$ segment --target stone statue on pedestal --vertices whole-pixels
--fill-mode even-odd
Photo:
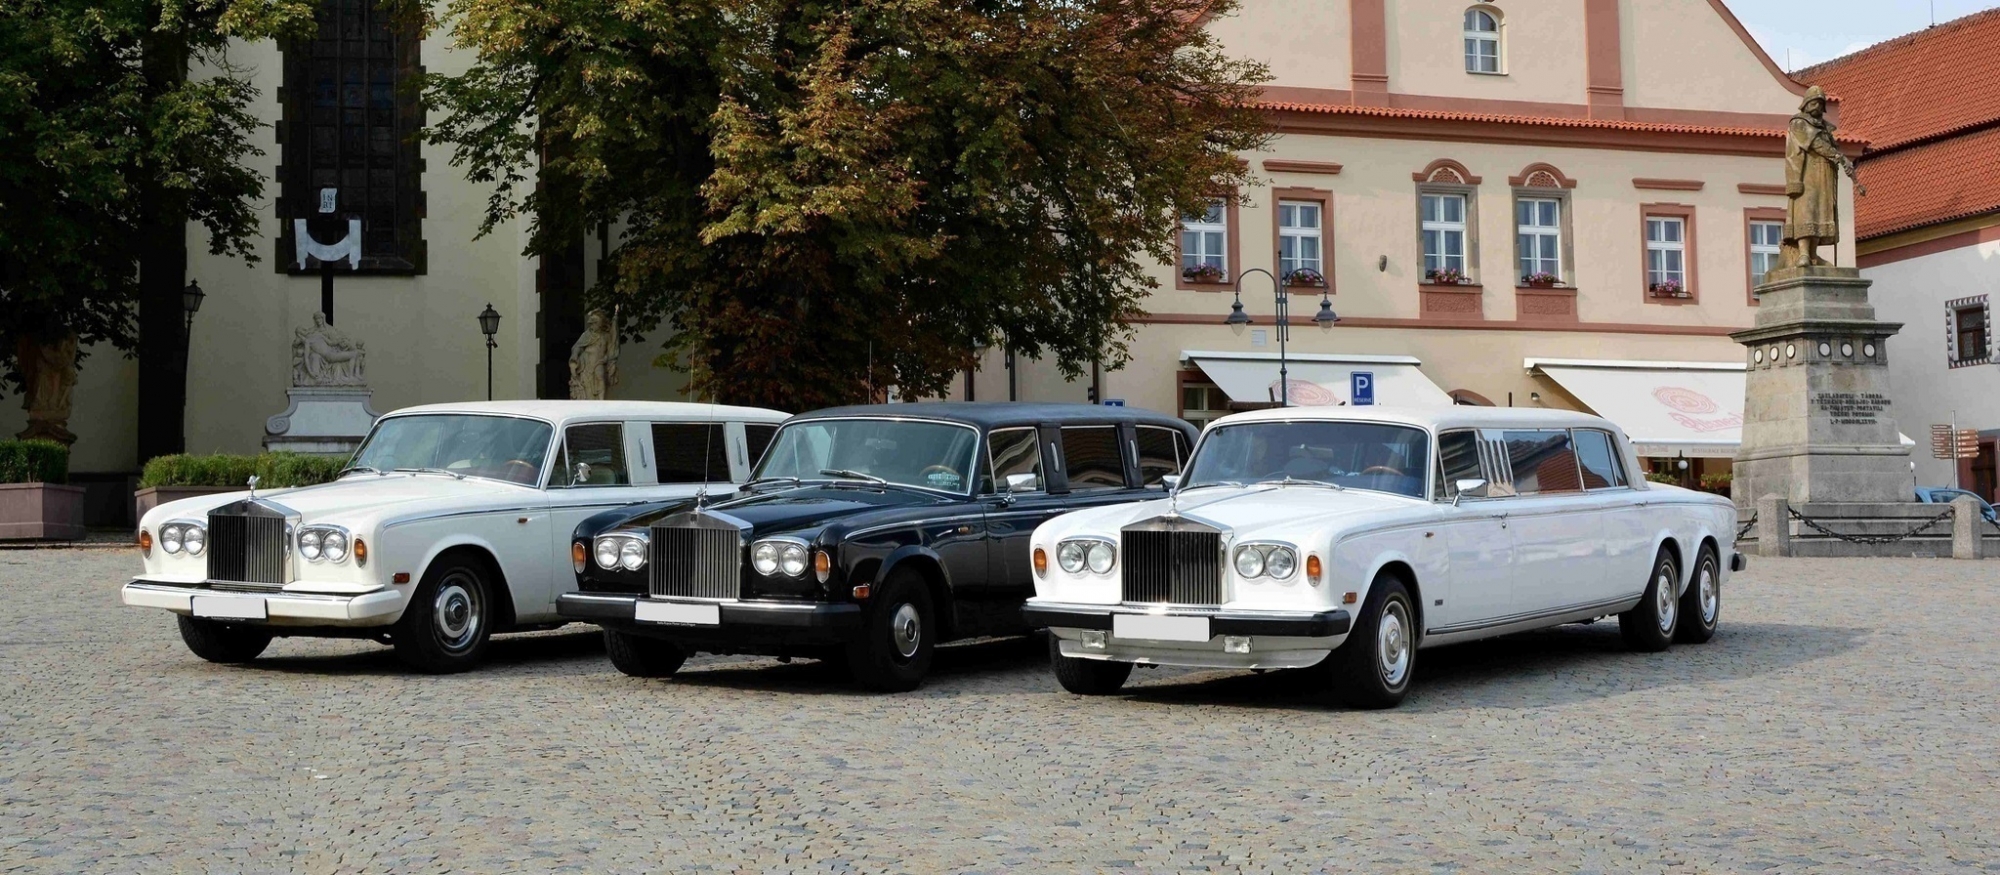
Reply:
[[[580,400],[603,400],[618,381],[619,338],[611,319],[602,310],[592,310],[586,316],[586,328],[573,347],[570,359],[570,398]]]
[[[67,429],[73,391],[77,378],[78,341],[75,333],[67,333],[53,341],[43,341],[27,333],[21,333],[16,342],[17,364],[24,387],[23,407],[28,413],[28,426],[16,436],[21,439],[49,439],[68,445],[75,443],[76,435]]]
[[[1786,188],[1788,208],[1782,236],[1780,267],[1822,266],[1830,264],[1816,253],[1819,246],[1836,244],[1840,238],[1838,211],[1838,174],[1844,170],[1851,178],[1856,174],[1852,161],[1840,150],[1834,136],[1835,126],[1825,118],[1826,96],[1819,86],[1809,88],[1799,110],[1789,122],[1786,149]]]
[[[293,385],[302,387],[341,386],[365,386],[364,369],[365,352],[361,343],[350,338],[327,322],[323,314],[316,311],[312,317],[312,326],[295,328],[293,346]]]
[[[292,344],[292,386],[287,390],[288,404],[286,410],[267,419],[264,444],[267,449],[336,456],[353,452],[379,415],[370,406],[372,394],[365,381],[365,351],[362,343],[333,327],[322,312],[313,311],[311,325],[295,328]]]

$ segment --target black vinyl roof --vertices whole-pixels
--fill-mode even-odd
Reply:
[[[865,416],[888,416],[945,420],[965,423],[986,429],[1046,423],[1067,424],[1132,422],[1136,424],[1159,425],[1193,433],[1195,428],[1184,420],[1148,409],[1075,403],[1019,402],[920,402],[834,407],[800,414],[787,421]]]

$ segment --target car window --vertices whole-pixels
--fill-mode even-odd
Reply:
[[[1038,443],[1038,430],[1032,427],[996,430],[989,436],[990,458],[990,472],[982,488],[983,492],[1006,492],[1008,476],[1014,474],[1030,474],[1034,476],[1034,491],[1044,490],[1045,485]]]
[[[1503,435],[1516,493],[1521,495],[1577,492],[1583,489],[1577,458],[1568,429],[1539,429],[1535,430],[1504,430]]]
[[[720,423],[654,423],[651,427],[655,468],[658,473],[658,482],[663,484],[713,482],[732,480],[728,459],[725,427]]]
[[[1477,434],[1469,429],[1442,433],[1439,437],[1440,475],[1435,494],[1446,500],[1458,497],[1457,484],[1460,480],[1482,480],[1488,478],[1488,473],[1482,469],[1480,448]]]
[[[1588,489],[1622,487],[1628,485],[1614,449],[1615,445],[1609,433],[1592,429],[1578,429],[1573,432],[1576,454],[1582,470],[1583,488]]]
[[[753,467],[759,461],[777,433],[778,428],[777,424],[761,423],[746,423],[745,428],[746,454]]]
[[[1126,488],[1123,459],[1119,449],[1118,428],[1112,425],[1066,427],[1062,429],[1063,457],[1069,490],[1082,491]]]
[[[1150,487],[1160,485],[1166,476],[1178,473],[1186,457],[1184,435],[1178,430],[1153,426],[1140,426],[1135,429],[1135,440],[1142,486]]]
[[[614,486],[631,484],[624,453],[623,425],[619,423],[592,423],[569,426],[565,431],[565,466],[557,475],[555,486]]]
[[[1217,485],[1241,485],[1272,482],[1302,481],[1423,498],[1430,475],[1429,434],[1411,426],[1383,423],[1309,420],[1221,423],[1211,428],[1189,464],[1183,489]]]

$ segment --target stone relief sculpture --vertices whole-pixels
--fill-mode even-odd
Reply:
[[[23,407],[28,413],[28,426],[16,436],[21,439],[50,439],[67,445],[75,443],[76,435],[65,427],[70,416],[73,390],[77,380],[77,337],[72,333],[50,342],[41,342],[27,334],[18,336],[16,348],[18,366],[24,386]]]
[[[1789,122],[1786,149],[1786,190],[1789,201],[1783,233],[1780,267],[1823,266],[1829,264],[1816,253],[1819,246],[1837,244],[1840,234],[1838,216],[1838,174],[1844,170],[1851,178],[1855,175],[1853,162],[1841,152],[1833,134],[1837,127],[1825,118],[1826,96],[1818,85],[1807,90],[1799,110]]]
[[[570,359],[570,398],[580,400],[603,400],[618,381],[619,338],[611,319],[602,310],[592,310],[586,316],[585,330],[573,347]]]
[[[311,326],[296,328],[293,346],[293,385],[301,387],[344,386],[365,386],[364,371],[365,352],[361,343],[350,338],[326,322],[323,313],[313,312]]]

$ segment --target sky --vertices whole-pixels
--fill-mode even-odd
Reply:
[[[1932,24],[1932,7],[1938,23],[1999,6],[2000,0],[1784,0],[1724,0],[1728,6],[1780,67],[1791,70],[1826,61],[1892,38],[1922,29]]]

